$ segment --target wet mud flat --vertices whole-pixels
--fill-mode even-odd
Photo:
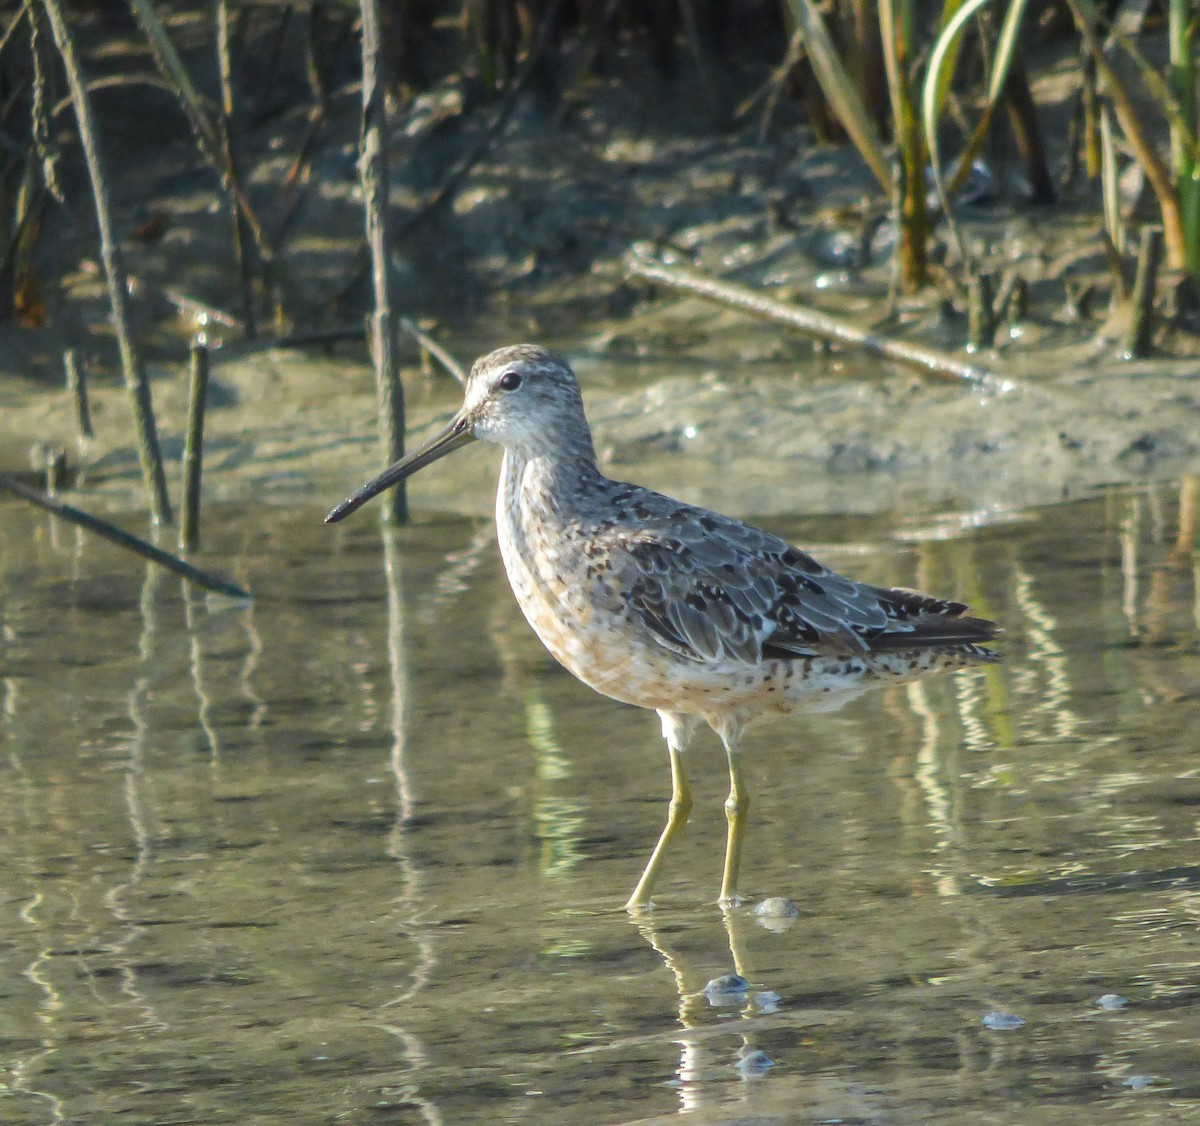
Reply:
[[[682,349],[649,342],[634,355],[622,354],[592,338],[561,343],[580,376],[602,466],[612,477],[632,479],[693,502],[741,514],[933,511],[994,512],[1085,496],[1101,486],[1168,479],[1200,470],[1200,370],[1187,363],[1097,364],[1050,378],[1023,380],[1002,394],[930,381],[906,372],[869,370],[853,357],[822,355],[804,342],[780,342],[795,358],[745,356],[762,342],[762,330],[732,323],[720,337]],[[327,358],[279,349],[228,363],[216,355],[207,424],[205,482],[207,504],[247,500],[280,503],[320,496],[332,503],[380,466],[371,373],[359,357]],[[39,441],[64,448],[81,472],[77,500],[118,510],[139,508],[141,483],[124,392],[99,386],[92,395],[97,438],[80,443],[66,393],[27,386],[14,396],[10,384],[0,429],[7,464],[28,472],[30,451]],[[444,463],[412,486],[414,505],[429,510],[482,514],[491,510],[496,458],[482,449]],[[426,377],[411,368],[406,379],[411,442],[418,442],[458,404],[459,388],[445,375]],[[168,460],[182,451],[186,404],[186,374],[178,372],[155,381],[156,407]]]

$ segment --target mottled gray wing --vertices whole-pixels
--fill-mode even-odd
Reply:
[[[860,655],[877,649],[984,642],[998,632],[992,623],[960,616],[967,607],[908,591],[878,588],[840,576],[784,540],[730,518],[649,495],[672,506],[657,513],[644,504],[636,531],[624,526],[619,533],[624,561],[622,583],[630,608],[661,644],[685,657],[703,662],[732,658],[753,665],[764,659],[829,655]]]
[[[643,517],[638,530],[623,529],[621,536],[624,560],[622,583],[632,611],[664,646],[692,659],[708,661],[731,658],[755,665],[766,656],[798,656],[865,653],[869,634],[885,629],[889,618],[873,589],[839,576],[783,540],[730,518],[677,504],[654,520]]]

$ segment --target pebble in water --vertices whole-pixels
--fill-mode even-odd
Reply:
[[[754,908],[754,913],[760,925],[773,932],[779,933],[789,928],[799,914],[799,908],[793,900],[783,897],[772,897],[760,901]]]
[[[984,1015],[982,1022],[986,1028],[996,1031],[1008,1031],[1018,1029],[1026,1024],[1026,1020],[1018,1015],[997,1011],[993,1011]]]
[[[762,900],[755,906],[754,912],[758,917],[794,918],[799,915],[799,908],[793,900],[785,897],[771,897]]]
[[[730,973],[711,979],[704,987],[703,991],[710,1005],[716,1007],[737,1004],[742,1001],[750,987],[750,983],[743,977],[735,973]]]
[[[746,1077],[763,1075],[776,1063],[764,1052],[760,1050],[751,1050],[740,1057],[735,1066]]]

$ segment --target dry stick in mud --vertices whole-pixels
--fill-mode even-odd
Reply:
[[[69,522],[93,532],[115,544],[162,566],[205,589],[234,598],[249,599],[253,596],[237,584],[205,571],[173,555],[109,522],[29,487],[7,474],[0,472],[0,487]]]
[[[360,168],[368,248],[371,254],[374,311],[368,318],[370,349],[375,372],[377,407],[384,465],[396,461],[404,454],[405,405],[396,352],[396,328],[393,310],[390,258],[386,90],[379,0],[361,0],[362,26],[361,32],[363,117]],[[380,511],[382,520],[395,523],[408,523],[407,493],[403,485],[391,491]]]
[[[150,499],[153,518],[157,523],[170,524],[172,517],[149,385],[143,364],[134,344],[127,309],[127,280],[121,255],[112,231],[107,187],[87,92],[60,0],[44,0],[54,39],[63,61],[92,188],[100,239],[100,255],[104,268],[121,359],[124,381],[132,403],[137,429],[139,458]]]
[[[461,364],[445,349],[417,326],[409,317],[399,317],[399,328],[414,338],[423,349],[439,361],[448,373],[462,385],[466,385],[467,375]]]
[[[663,285],[792,328],[812,337],[857,348],[869,354],[922,370],[928,374],[964,381],[993,393],[1006,393],[1018,386],[1013,379],[931,348],[890,338],[804,306],[780,303],[743,286],[715,280],[693,272],[661,264],[635,252],[626,257],[627,272],[632,278]]]

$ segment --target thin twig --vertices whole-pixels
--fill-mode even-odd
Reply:
[[[501,134],[508,123],[520,97],[534,75],[563,0],[552,0],[543,16],[535,41],[492,121],[438,188],[401,225],[397,235],[404,235],[434,210],[452,199],[462,181],[466,178],[495,139]]]
[[[994,303],[994,293],[991,274],[985,271],[978,271],[971,274],[968,280],[968,333],[967,348],[968,352],[975,352],[991,347],[995,336],[996,322]]]
[[[416,340],[427,351],[436,358],[449,373],[461,384],[465,385],[467,378],[465,370],[451,354],[417,326],[412,320],[406,317],[400,317],[398,322],[401,329]]]
[[[171,79],[173,92],[177,95],[192,126],[202,153],[222,177],[223,183],[248,225],[260,255],[264,272],[270,287],[273,262],[272,251],[266,233],[244,191],[234,169],[225,159],[219,133],[212,121],[202,99],[150,0],[129,0],[130,6],[142,27],[158,66]]]
[[[321,106],[315,106],[310,109],[305,137],[302,141],[292,165],[284,178],[283,188],[286,195],[281,207],[271,235],[273,248],[278,253],[288,235],[304,201],[306,188],[311,177],[311,157],[318,136],[327,119],[326,109]]]
[[[52,496],[58,491],[59,484],[65,476],[67,467],[67,461],[65,451],[48,443],[40,443],[33,452],[33,456],[36,461],[35,468],[39,467],[44,471],[45,489],[47,495]]]
[[[34,205],[21,208],[16,215],[11,235],[0,259],[0,277],[11,280],[15,273],[15,260],[23,242],[28,236],[28,228],[40,217],[41,209],[40,202]],[[32,168],[32,162],[35,154],[31,148],[26,157],[28,170]],[[40,186],[34,190],[39,195],[44,194],[45,188]]]
[[[14,34],[20,26],[27,11],[31,6],[27,4],[22,4],[17,12],[15,12],[11,21],[0,35],[0,54],[2,54],[9,44]]]
[[[205,330],[214,324],[236,331],[241,331],[243,326],[239,318],[225,310],[204,302],[168,285],[162,285],[143,275],[126,274],[127,292],[142,299],[148,294],[160,297],[175,307],[180,316],[194,321],[198,330]],[[80,264],[81,271],[88,273],[98,272],[96,265],[88,260]]]
[[[180,533],[180,548],[184,551],[195,551],[199,546],[199,527],[205,415],[209,377],[209,351],[206,345],[197,341],[192,344],[190,352],[190,368],[189,401],[185,447],[182,464],[183,480]]]
[[[1157,198],[1162,218],[1168,263],[1172,269],[1185,269],[1187,262],[1187,247],[1178,195],[1170,173],[1147,134],[1141,114],[1108,59],[1093,22],[1096,12],[1092,0],[1065,0],[1103,81],[1114,112],[1138,163],[1142,168]]]
[[[631,277],[659,284],[781,324],[816,338],[854,347],[873,355],[922,370],[928,374],[965,381],[993,393],[1007,393],[1017,386],[1012,379],[925,346],[889,338],[804,306],[782,304],[745,287],[715,280],[693,272],[665,265],[639,255],[636,249],[626,257],[627,272]]]
[[[379,0],[361,0],[362,25],[363,121],[360,163],[367,241],[371,257],[375,309],[369,318],[369,337],[376,380],[378,418],[385,465],[397,460],[404,452],[405,405],[396,352],[395,320],[392,305],[390,222],[385,61],[383,53],[382,22]],[[407,495],[403,485],[391,491],[381,508],[382,520],[402,524],[408,520]]]
[[[128,90],[142,86],[174,95],[175,89],[168,80],[157,74],[129,71],[118,74],[92,77],[85,80],[85,89],[90,95],[113,89]],[[74,106],[70,93],[56,100],[50,108],[51,114],[55,119]]]
[[[797,27],[791,38],[783,61],[771,78],[757,134],[759,144],[765,143],[773,118],[787,82],[803,54],[803,34]]]
[[[81,142],[91,182],[100,238],[100,253],[105,273],[126,387],[130,396],[137,425],[139,458],[150,498],[153,517],[156,522],[170,524],[172,517],[153,409],[150,387],[143,364],[134,344],[127,309],[127,280],[121,255],[112,230],[107,185],[88,98],[61,0],[43,0],[57,47],[62,57],[75,110]]]
[[[705,62],[703,46],[699,32],[693,0],[679,0],[679,9],[686,39],[692,54],[699,78],[699,85],[703,91],[710,110],[718,113],[719,106],[713,82]]]
[[[1110,306],[1115,306],[1127,299],[1129,292],[1129,286],[1125,271],[1125,262],[1121,254],[1114,245],[1108,230],[1101,229],[1098,236],[1098,240],[1102,248],[1112,281]]]
[[[95,533],[115,544],[164,567],[205,589],[237,599],[250,599],[253,595],[233,582],[207,572],[129,532],[109,522],[52,497],[47,496],[4,473],[0,473],[0,487],[61,518]]]
[[[1153,324],[1153,309],[1158,271],[1163,251],[1163,232],[1160,226],[1148,226],[1143,228],[1139,249],[1133,294],[1132,313],[1123,356],[1127,359],[1141,359],[1151,352]]]
[[[513,82],[506,92],[503,102],[475,142],[446,176],[440,185],[398,225],[393,237],[403,238],[435,211],[452,200],[458,189],[497,138],[503,133],[522,94],[535,72],[562,0],[553,0],[543,17],[535,43]],[[360,284],[369,267],[369,257],[361,251],[356,258],[347,279],[335,294],[331,302],[337,306],[343,305]]]
[[[216,45],[221,94],[220,142],[222,149],[222,159],[234,178],[240,178],[238,130],[229,5],[227,0],[218,0],[216,7]],[[235,202],[232,207],[232,234],[235,256],[239,274],[244,325],[246,335],[251,338],[257,335],[253,267],[250,246],[251,236],[246,218]]]
[[[58,172],[61,153],[48,110],[48,105],[53,103],[57,89],[57,76],[50,51],[46,48],[41,10],[30,3],[30,50],[33,66],[32,88],[33,96],[30,114],[33,144],[38,156],[46,188],[61,205],[65,199]]]
[[[336,32],[329,36],[322,21],[326,18],[321,7],[315,4],[308,11],[308,30],[305,40],[305,69],[313,99],[309,111],[306,131],[292,164],[283,180],[284,191],[288,193],[279,209],[279,217],[274,230],[274,245],[277,252],[287,235],[304,199],[306,189],[311,179],[312,155],[321,131],[328,120],[330,99],[327,77],[316,54],[318,41],[335,60],[356,24],[353,8],[344,11]]]
[[[95,437],[91,414],[89,397],[85,371],[80,365],[75,350],[69,349],[64,352],[64,363],[66,374],[66,385],[72,399],[77,426],[80,436],[89,439]]]

